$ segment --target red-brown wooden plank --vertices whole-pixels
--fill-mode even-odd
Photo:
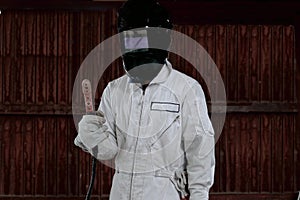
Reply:
[[[46,46],[47,46],[45,54],[51,56],[56,57],[58,54],[58,45],[59,35],[57,34],[63,34],[60,32],[58,32],[58,11],[46,11],[44,14],[46,18],[45,21],[46,25],[45,30],[47,31],[46,40]]]
[[[81,195],[85,195],[87,192],[90,180],[91,164],[91,157],[89,154],[82,151],[80,151],[79,156],[79,176],[80,174],[79,181],[79,194]]]
[[[80,27],[79,29],[80,23],[80,12],[72,12],[70,15],[70,38],[73,38],[74,41],[77,41],[75,42],[71,42],[70,45],[71,50],[69,54],[71,56],[74,58],[76,58],[76,56],[80,55]]]
[[[261,132],[260,137],[261,143],[260,164],[261,177],[260,190],[262,192],[270,192],[272,189],[272,140],[272,136],[273,132],[272,131],[272,120],[270,115],[262,115],[261,120]]]
[[[227,82],[226,63],[227,62],[226,47],[226,26],[220,25],[216,25],[216,51],[215,62],[219,70],[226,88]],[[217,99],[221,98],[220,97],[218,92],[217,95]],[[219,87],[215,90],[218,91]]]
[[[45,16],[40,12],[38,12],[36,17],[37,23],[37,29],[36,48],[36,52],[38,56],[36,58],[36,69],[35,73],[36,79],[36,104],[41,105],[47,104],[46,103],[46,95],[47,87],[46,83],[47,78],[46,77],[46,73],[48,65],[47,64],[42,56],[43,55],[45,55],[44,51],[45,47],[45,43],[46,39],[44,35],[45,35],[46,30],[44,30],[44,26]]]
[[[26,32],[25,36],[26,48],[26,55],[36,55],[37,45],[37,19],[36,19],[38,12],[36,11],[32,11],[30,12],[26,12]]]
[[[283,100],[283,77],[282,54],[282,45],[283,41],[282,36],[283,26],[279,25],[277,26],[273,26],[272,29],[272,51],[271,49],[272,55],[272,59],[271,57],[272,63],[272,101],[278,102],[282,100]]]
[[[4,55],[4,34],[1,34],[0,37],[0,81],[1,85],[3,85],[3,73],[4,57],[3,59]],[[4,21],[4,16],[2,15],[0,15],[0,32],[3,33],[4,33],[4,24],[3,19]],[[0,104],[4,103],[3,102],[3,90],[3,86],[0,87],[2,87],[1,89],[0,96]]]
[[[63,12],[59,12],[57,13],[58,23],[58,32],[59,34],[57,39],[58,41],[58,51],[57,53],[60,58],[62,56],[65,57],[69,56],[69,47],[70,43],[69,39],[70,35],[70,22],[69,13]]]
[[[26,14],[25,12],[19,11],[20,12],[16,12],[15,17],[15,34],[16,34],[14,39],[16,43],[14,43],[14,47],[16,50],[16,55],[20,56],[24,56],[25,54],[26,47],[25,38],[27,33],[25,27],[26,19],[25,21]]]
[[[215,74],[212,73],[211,65],[207,64],[209,63],[209,56],[211,59],[215,59],[215,26],[211,25],[206,25],[206,48],[205,48],[208,54],[209,54],[206,61],[207,62],[205,67],[207,68],[206,71],[206,73],[209,78],[210,83],[206,83],[204,84],[208,84],[212,87],[214,87],[215,83],[216,83]],[[209,94],[210,96],[214,95],[215,96],[217,94]],[[196,78],[199,80],[200,80],[200,78]],[[216,90],[215,92],[217,92]]]
[[[43,58],[39,57],[37,57],[36,60],[36,66],[35,75],[36,79],[35,92],[36,101],[35,99],[36,104],[41,105],[45,105],[46,99],[46,94],[47,90],[46,81],[47,80],[46,76],[47,76],[46,72],[47,68],[47,64]]]
[[[70,90],[72,91],[70,86],[70,79],[69,81],[70,75],[70,69],[69,59],[65,57],[60,57],[62,58],[58,58],[58,72],[59,76],[56,78],[58,79],[57,82],[58,100],[57,102],[61,105],[70,105],[71,94]]]
[[[216,26],[214,25],[207,25],[207,49],[206,49],[212,59],[215,60],[215,54],[216,50],[215,46],[216,42]]]
[[[235,25],[229,25],[226,27],[227,39],[227,46],[226,50],[227,60],[226,64],[227,76],[227,96],[228,102],[234,102],[237,100],[238,94],[238,81],[237,83],[238,77],[237,54],[237,26]]]
[[[217,135],[215,132],[215,163],[216,161],[215,171],[214,184],[212,188],[211,192],[219,192],[220,190],[220,184],[221,176],[220,169],[223,167],[221,163],[221,158],[220,160],[221,154],[220,147],[221,143],[220,138],[222,133],[223,134],[224,133],[224,129],[221,134],[220,132],[220,135]],[[214,123],[214,129],[217,130],[222,130],[221,124],[220,123],[216,123],[215,125]],[[218,118],[222,117],[223,116],[218,116]],[[221,120],[217,121],[220,122]]]
[[[241,144],[242,140],[241,136],[239,132],[239,122],[236,117],[230,116],[228,120],[229,125],[228,126],[228,131],[226,135],[226,155],[227,153],[226,162],[226,178],[228,178],[226,185],[226,192],[236,192],[240,190],[241,188],[241,179],[240,181],[241,174],[241,170],[243,170],[243,174],[245,169],[241,169],[241,163],[240,156],[239,156],[241,148],[240,144]]]
[[[260,50],[259,46],[260,42],[260,27],[258,26],[249,26],[250,45],[249,48],[249,57],[250,77],[250,86],[249,90],[250,90],[251,101],[259,101],[260,99],[259,95],[260,93],[259,89],[260,87],[260,72],[259,68],[260,60]]]
[[[3,76],[4,61],[5,60],[1,55],[0,57],[0,83],[2,86],[1,85],[0,99],[0,103],[2,106],[3,102],[3,79],[4,81]],[[1,44],[0,47],[1,49]]]
[[[250,134],[249,141],[249,150],[248,155],[250,172],[249,181],[249,192],[259,192],[260,178],[260,173],[259,175],[260,169],[260,159],[259,161],[260,155],[260,136],[261,132],[260,127],[260,116],[258,115],[252,115],[248,117],[250,118],[249,125],[250,128],[249,133]]]
[[[104,35],[103,33],[106,28],[106,25],[103,20],[105,15],[104,12],[99,12],[94,15],[95,16],[94,21],[95,19],[95,25],[94,31],[92,36],[94,39],[95,44],[98,45],[102,42],[104,41]],[[98,104],[101,97],[104,85],[105,82],[105,87],[107,83],[104,80],[110,78],[105,75],[107,71],[105,72],[104,72],[98,84],[98,87],[94,98],[96,99],[96,104]],[[121,65],[117,65],[119,66],[113,69],[116,69],[112,71],[116,72],[121,70],[119,69],[122,69],[122,64]],[[103,60],[98,60],[99,66],[101,65],[102,61]],[[107,69],[110,71],[111,71],[111,69]],[[115,63],[114,61],[113,64]]]
[[[58,30],[59,34],[58,41],[58,72],[59,76],[57,77],[58,97],[58,103],[61,105],[65,105],[69,103],[69,99],[71,95],[69,90],[70,86],[68,85],[70,81],[69,80],[70,76],[69,71],[69,59],[70,33],[70,22],[69,13],[62,12],[58,12]]]
[[[79,193],[79,165],[80,167],[79,158],[79,151],[81,151],[79,148],[74,145],[74,140],[77,135],[77,131],[74,124],[73,118],[69,118],[68,123],[68,144],[67,142],[68,148],[68,174],[68,194],[71,195],[78,195]]]
[[[300,170],[297,169],[300,169],[300,134],[299,130],[296,129],[295,131],[294,140],[294,153],[295,151],[294,161],[295,171],[294,175],[295,183],[294,191],[300,191]],[[297,121],[297,124],[299,124],[299,121]],[[296,125],[297,129],[299,126]],[[297,118],[298,120],[298,117]]]
[[[26,180],[22,177],[24,177],[23,170],[24,151],[23,147],[23,143],[27,141],[23,141],[23,133],[24,129],[23,128],[24,124],[23,123],[23,119],[17,118],[19,119],[10,118],[14,120],[14,128],[15,132],[12,134],[15,134],[15,145],[14,143],[15,153],[14,157],[15,159],[15,164],[14,168],[15,172],[15,180],[11,183],[15,185],[15,189],[14,194],[17,195],[23,195],[24,193],[23,181]],[[35,143],[33,141],[32,139],[31,143]]]
[[[206,25],[200,25],[202,26],[197,25],[193,26],[194,25],[185,26],[187,27],[185,34],[186,35],[194,39],[200,44],[202,48],[206,51],[208,50],[207,31],[208,26]],[[201,55],[200,63],[196,63],[200,66],[197,67],[201,68],[202,71],[205,76],[209,76],[207,74],[207,59],[202,56],[204,55]],[[179,47],[184,49],[187,53],[187,55],[192,55],[196,52],[195,49],[192,49],[186,45],[183,47]]]
[[[57,103],[57,80],[56,82],[57,76],[57,58],[52,56],[49,58],[44,58],[44,60],[47,66],[47,71],[46,75],[47,79],[47,103],[48,105],[52,105]]]
[[[92,29],[90,21],[90,15],[88,12],[84,12],[84,11],[80,13],[80,47],[81,45],[80,52],[80,57],[83,62],[84,59],[93,48],[92,44],[91,43],[91,37],[90,32],[91,34]]]
[[[283,163],[282,156],[283,158],[283,148],[282,144],[283,138],[282,116],[278,115],[273,115],[271,119],[272,121],[272,192],[279,192],[279,193],[283,192],[283,179],[282,175]]]
[[[2,34],[0,36],[0,56],[4,56],[4,32],[5,34],[4,27],[4,14],[1,14],[0,17],[0,30]]]
[[[49,130],[47,127],[45,116],[40,118],[36,118],[35,121],[35,146],[36,144],[35,153],[35,171],[36,175],[35,194],[38,195],[46,195],[46,149],[47,145],[46,140],[46,133],[47,135]]]
[[[5,150],[4,133],[5,135],[4,123],[5,121],[3,117],[1,115],[0,120],[0,132],[3,134],[0,134],[0,175],[1,173],[0,180],[0,194],[4,194],[4,183],[5,163]]]
[[[25,100],[25,72],[24,57],[19,57],[21,58],[16,59],[14,69],[15,67],[15,69],[12,81],[13,81],[13,91],[12,91],[15,95],[14,94],[13,104],[17,104],[20,105],[24,104]]]
[[[103,26],[107,25],[108,24],[103,24],[103,18],[101,16],[103,12],[95,12],[90,14],[91,32],[90,30],[91,47],[92,49],[99,45],[101,41],[101,34],[100,32],[102,28],[101,25],[102,22]],[[111,22],[112,27],[113,26],[113,22]],[[113,36],[112,34],[111,36]]]
[[[296,71],[295,58],[295,30],[293,26],[284,26],[283,29],[283,50],[282,48],[283,56],[283,71],[284,75],[283,80],[284,98],[285,96],[284,101],[291,102],[295,102],[296,98],[295,93],[296,87],[295,80],[296,82],[295,75],[296,77],[295,69]]]
[[[12,11],[10,12],[6,12],[3,14],[4,18],[3,20],[4,24],[3,41],[4,41],[3,46],[4,47],[3,51],[3,55],[7,56],[8,55],[12,56],[15,53],[14,48],[14,39],[15,35],[14,30],[14,12]]]
[[[75,42],[71,42],[71,46],[70,55],[72,59],[70,60],[71,82],[72,87],[73,85],[73,84],[77,75],[78,69],[79,69],[82,62],[82,60],[80,56],[81,48],[80,37],[81,39],[80,32],[80,12],[76,12],[78,13],[72,13],[72,15],[70,17],[70,38],[73,38],[74,41],[77,41]],[[81,99],[82,99],[82,96],[75,96],[76,100]],[[75,93],[79,95],[81,93]],[[70,89],[72,90],[74,88]]]
[[[228,125],[229,127],[228,120],[230,118],[226,117],[226,122],[224,125],[224,129],[219,139],[220,146],[220,150],[219,162],[220,168],[219,173],[220,175],[219,180],[220,178],[219,184],[220,182],[219,191],[219,192],[223,193],[227,191],[226,188],[226,184],[229,178],[228,176],[227,178],[226,170],[228,166],[226,161],[228,156],[227,155],[226,147],[227,147],[226,143],[228,131]]]
[[[273,100],[272,99],[272,75],[271,77],[272,70],[271,72],[272,66],[272,48],[271,44],[272,38],[272,28],[271,26],[263,25],[261,28],[261,79],[261,101],[265,101],[264,102]]]
[[[57,159],[57,194],[60,195],[68,195],[68,165],[67,167],[68,161],[68,132],[67,127],[68,129],[67,119],[65,118],[58,118],[57,121]]]
[[[117,34],[117,9],[110,9],[112,10],[107,10],[103,11],[103,19],[102,19],[105,26],[104,33],[104,39],[106,39],[110,37],[115,34]],[[107,25],[110,24],[110,26]]]
[[[36,48],[34,49],[36,50],[35,54],[38,55],[42,55],[43,50],[42,50],[44,45],[43,42],[44,41],[46,41],[42,38],[44,38],[44,32],[46,31],[43,31],[43,23],[44,19],[43,14],[41,11],[37,11],[35,14],[36,20],[36,33],[35,44]]]
[[[36,81],[35,67],[36,63],[36,57],[32,55],[36,55],[37,43],[36,44],[37,33],[37,29],[36,12],[26,12],[26,35],[25,33],[26,40],[25,38],[26,44],[26,55],[24,63],[25,67],[25,104],[34,104],[36,99],[36,89],[35,85]]]
[[[47,49],[46,47],[47,65],[47,104],[49,105],[58,103],[57,102],[57,80],[56,82],[57,76],[57,56],[58,34],[58,24],[57,13],[53,11],[46,12],[45,17],[46,17],[45,21],[46,25],[45,30],[47,32],[46,37],[46,41]]]
[[[56,134],[57,126],[57,120],[54,118],[48,118],[47,121],[46,145],[46,173],[46,195],[57,195],[57,184],[58,186],[57,179],[57,161],[58,163],[57,156],[57,132]]]
[[[249,123],[250,121],[250,115],[248,119],[248,117],[236,116],[237,120],[240,125],[238,130],[236,130],[240,135],[237,139],[235,145],[240,148],[235,152],[239,158],[239,163],[236,163],[239,176],[236,177],[235,181],[240,183],[240,186],[237,191],[246,192],[248,192],[250,183],[249,182],[249,178],[244,178],[246,177],[250,177],[251,173],[249,165],[251,161],[251,157],[248,155],[251,154],[250,148],[251,150],[250,142],[249,142],[251,135],[250,136],[251,127]]]
[[[35,104],[36,94],[36,59],[32,56],[27,56],[29,57],[25,57],[24,66],[25,64],[25,87],[25,104],[27,105],[31,105]]]
[[[188,64],[186,60],[176,55],[175,61],[173,64],[176,69],[191,76],[195,76],[197,74],[196,69],[192,66]],[[201,40],[201,36],[203,32],[203,30],[196,29],[198,30],[194,31],[191,25],[183,27],[177,27],[177,30],[183,34],[192,34],[194,38],[195,36],[196,38],[196,32],[199,37],[199,40]],[[177,42],[177,46],[173,46],[177,49],[181,48],[182,49],[183,49],[182,53],[187,54],[191,54],[191,53],[195,54],[196,53],[194,49],[188,48],[186,42],[183,40],[179,41],[181,42]],[[111,70],[108,74],[109,78],[113,78],[114,76],[114,74]],[[199,67],[203,67],[204,66],[200,63],[199,62]]]
[[[184,59],[179,56],[176,56],[176,59],[178,59],[178,64],[177,66],[179,70],[180,71],[191,76],[196,79],[197,74],[197,70],[196,67],[203,69],[205,68],[204,62],[203,58],[198,64],[197,62],[197,66],[192,66]],[[199,26],[188,25],[183,27],[180,30],[183,34],[188,35],[194,39],[196,38],[200,44],[200,45],[204,46],[205,41],[205,37],[204,28],[199,27]],[[187,55],[193,55],[197,56],[195,49],[192,48],[187,46],[187,44],[183,39],[177,47],[182,49],[182,52]],[[115,73],[110,73],[110,77],[112,78],[114,74]],[[206,70],[201,70],[204,71]]]
[[[14,181],[11,177],[11,176],[14,172],[11,170],[13,169],[11,165],[12,155],[11,151],[13,148],[14,147],[10,145],[12,145],[14,141],[10,141],[14,139],[13,138],[11,132],[12,127],[11,122],[9,119],[4,119],[3,122],[3,129],[4,131],[2,133],[2,143],[4,151],[3,156],[4,154],[4,158],[2,160],[4,161],[3,172],[4,173],[1,173],[3,177],[2,179],[3,179],[2,189],[3,193],[1,194],[5,194],[8,195],[13,193],[12,189],[10,188],[14,187],[13,182]]]
[[[16,137],[14,133],[15,132],[14,128],[14,121],[10,119],[9,140],[9,168],[10,166],[9,173],[9,179],[8,184],[10,185],[9,188],[9,194],[12,195],[14,194],[16,187],[16,186],[15,182],[14,182],[16,178],[15,163],[16,162],[15,159],[11,159],[15,157],[16,151],[15,146],[14,146],[16,141]]]
[[[300,72],[299,67],[300,67],[299,63],[300,57],[300,39],[299,41],[300,35],[300,18],[299,16],[295,19],[297,19],[295,26],[295,48],[296,70],[297,68],[296,75],[296,81],[297,79],[296,86],[297,90],[296,91],[296,98],[298,102],[298,107],[297,105],[298,110],[298,114],[296,116],[296,127],[294,139],[294,146],[295,146],[294,150],[295,154],[294,159],[295,172],[294,176],[295,180],[295,185],[294,190],[296,191],[300,191],[300,169],[300,158],[300,122],[299,124],[300,118],[300,112],[299,114],[300,106],[299,102],[300,96],[300,89],[299,91],[300,85]]]
[[[208,58],[203,54],[198,54],[200,55],[194,54],[198,52],[194,49],[190,47],[185,44],[184,47],[179,48],[183,48],[187,55],[193,55],[197,57],[200,57],[199,62],[196,64],[199,66],[193,66],[188,62],[185,60],[181,58],[183,62],[182,65],[185,65],[187,71],[183,72],[197,80],[202,86],[206,93],[206,84],[203,79],[204,77],[207,81],[212,79],[211,70],[209,70],[208,62]],[[196,40],[206,52],[207,54],[209,49],[208,45],[208,38],[209,26],[205,25],[201,26],[197,26],[188,25],[185,34]],[[199,73],[201,72],[202,74]]]
[[[4,57],[3,74],[3,87],[2,85],[3,93],[3,102],[4,104],[8,104],[12,103],[14,94],[13,89],[13,83],[12,83],[14,79],[13,78],[13,74],[15,69],[13,60],[12,59],[8,57]]]
[[[239,102],[248,102],[250,97],[249,98],[250,94],[249,88],[250,84],[249,69],[249,41],[251,41],[249,38],[249,26],[245,25],[238,25],[238,76],[238,98]]]
[[[58,40],[57,33],[57,17],[54,11],[46,11],[44,12],[37,12],[37,54],[41,56],[53,56],[57,54],[57,38]]]
[[[283,167],[282,171],[283,175],[283,191],[286,192],[293,192],[294,190],[294,164],[293,166],[294,160],[294,144],[295,124],[295,116],[293,115],[284,115],[283,118]]]
[[[34,158],[35,160],[34,153],[35,155],[34,132],[33,121],[30,117],[24,121],[24,134],[23,141],[24,141],[23,145],[24,169],[24,193],[25,195],[29,195],[34,193],[35,180],[34,173],[35,168],[34,165]]]

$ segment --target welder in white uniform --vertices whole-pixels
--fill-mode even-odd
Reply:
[[[189,200],[207,200],[209,196],[209,190],[213,183],[215,163],[214,148],[214,131],[209,117],[204,93],[198,82],[190,77],[173,69],[171,63],[167,60],[168,52],[163,49],[150,48],[155,42],[167,49],[171,43],[170,34],[172,24],[167,12],[163,7],[153,0],[129,0],[120,8],[118,18],[118,27],[123,55],[123,66],[126,72],[124,76],[110,82],[103,92],[97,115],[85,115],[79,123],[78,135],[75,140],[75,144],[91,154],[99,160],[107,160],[114,159],[115,165],[115,171],[109,200],[179,200],[189,196]],[[156,31],[153,27],[160,27]]]

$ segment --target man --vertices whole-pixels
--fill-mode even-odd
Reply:
[[[103,93],[97,115],[85,115],[79,124],[79,129],[75,144],[91,154],[99,160],[107,160],[114,159],[116,169],[110,194],[110,200],[153,200],[157,199],[174,200],[182,199],[189,195],[190,200],[207,200],[210,187],[213,183],[215,162],[214,151],[214,132],[208,116],[204,93],[201,87],[197,81],[173,69],[171,63],[167,60],[168,54],[167,50],[171,40],[170,31],[172,24],[165,9],[153,0],[142,1],[138,0],[129,0],[119,9],[118,26],[123,55],[122,59],[126,74],[108,84]]]

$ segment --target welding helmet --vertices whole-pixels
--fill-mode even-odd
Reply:
[[[120,37],[121,50],[122,52],[123,66],[126,72],[130,77],[132,81],[141,83],[150,82],[159,72],[165,63],[168,56],[168,50],[171,40],[171,30],[173,26],[169,17],[168,13],[164,7],[154,0],[129,0],[119,9],[118,16],[118,29]]]

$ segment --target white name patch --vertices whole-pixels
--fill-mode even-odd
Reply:
[[[162,111],[174,112],[178,113],[180,110],[180,105],[175,103],[167,102],[152,102],[151,105],[151,110]]]

